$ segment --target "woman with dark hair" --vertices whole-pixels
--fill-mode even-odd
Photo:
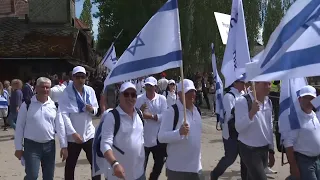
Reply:
[[[176,104],[177,96],[178,98],[176,90],[176,85],[175,81],[171,79],[171,80],[168,81],[168,85],[166,90],[163,93],[164,97],[165,96],[167,100],[167,106],[169,109],[172,105]]]

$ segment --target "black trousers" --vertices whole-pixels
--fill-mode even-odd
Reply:
[[[240,156],[247,169],[247,180],[267,180],[267,177],[265,171],[264,171],[268,155],[268,146],[260,147],[253,147],[246,145],[241,142],[239,142],[239,146]]]
[[[87,160],[88,160],[90,164],[92,167],[92,151],[92,147],[93,139],[91,139],[86,142],[82,144],[72,143],[74,142],[68,142],[68,156],[66,160],[65,171],[65,180],[74,180],[74,173],[78,158],[82,149],[85,151]],[[100,175],[92,178],[92,180],[101,180],[101,176]],[[91,170],[92,170],[92,168],[91,166]]]
[[[163,166],[165,162],[165,156],[166,148],[162,145],[156,145],[158,146],[150,147],[145,147],[145,169],[146,169],[148,162],[148,160],[150,152],[152,153],[154,161],[154,165],[152,171],[150,175],[149,180],[157,180],[159,177],[161,173]]]

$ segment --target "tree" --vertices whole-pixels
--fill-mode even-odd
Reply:
[[[88,26],[91,30],[92,32],[92,28],[93,24],[92,21],[92,17],[91,13],[92,5],[90,1],[91,0],[85,0],[83,4],[83,9],[80,16],[80,20]]]
[[[263,36],[263,41],[266,45],[269,40],[270,36],[272,33],[276,28],[280,22],[284,14],[284,10],[282,4],[283,3],[279,0],[269,0],[268,3],[265,16],[266,16],[265,18]]]
[[[179,10],[181,37],[183,52],[183,60],[185,75],[190,74],[196,71],[211,71],[211,42],[215,44],[216,55],[218,60],[218,66],[220,67],[222,58],[224,53],[225,45],[222,44],[219,32],[213,12],[218,12],[230,14],[232,1],[212,0],[179,0]],[[108,49],[113,41],[115,36],[123,29],[122,35],[116,43],[116,50],[118,55],[121,55],[145,24],[167,0],[158,0],[154,1],[146,0],[137,0],[133,1],[123,0],[93,0],[97,5],[99,12],[93,16],[100,17],[98,41],[97,50],[103,53]],[[248,39],[250,47],[254,46],[257,37],[259,25],[259,12],[260,0],[243,0],[247,29]]]

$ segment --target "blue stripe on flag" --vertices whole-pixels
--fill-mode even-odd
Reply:
[[[130,73],[147,69],[157,67],[159,67],[171,62],[178,61],[182,61],[182,51],[180,50],[172,52],[171,52],[165,55],[161,56],[146,58],[147,59],[136,60],[122,64],[119,65],[114,68],[110,76],[110,78],[116,76],[124,74]]]
[[[111,47],[104,58],[103,62],[101,63],[104,64],[105,64],[106,60],[108,60],[108,59],[112,52],[114,47],[113,42],[111,46]]]
[[[290,108],[291,104],[291,98],[289,97],[285,99],[280,103],[279,108],[279,116],[286,110]]]
[[[158,12],[168,11],[171,10],[179,8],[178,7],[178,5],[177,0],[170,0],[172,1],[168,2],[162,6],[161,10],[160,8]]]
[[[292,104],[290,108],[289,121],[291,129],[292,130],[298,129],[300,128],[300,124],[298,116],[293,102],[292,103]]]
[[[283,27],[272,47],[268,53],[265,59],[261,65],[261,68],[263,68],[274,56],[288,39],[290,39],[303,24],[301,23],[306,23],[307,20],[311,13],[319,6],[320,2],[319,0],[313,0],[303,9],[290,21]]]
[[[266,74],[276,72],[288,70],[300,67],[319,63],[320,47],[320,45],[313,47],[299,50],[285,53],[283,56],[262,73],[262,74]]]

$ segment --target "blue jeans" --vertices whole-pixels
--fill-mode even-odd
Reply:
[[[236,139],[232,139],[230,138],[227,140],[223,138],[223,142],[225,151],[225,156],[221,158],[219,162],[215,168],[211,172],[211,180],[217,180],[226,170],[226,169],[234,163],[239,153],[238,140]],[[245,166],[241,160],[241,178],[245,180],[247,176],[247,171]]]
[[[300,173],[300,179],[303,180],[319,180],[320,178],[320,159],[316,157],[309,157],[302,154],[296,152],[295,155],[295,156]]]
[[[46,143],[39,143],[28,139],[24,139],[24,151],[23,156],[25,160],[25,169],[26,175],[23,180],[37,180],[39,171],[40,163],[42,168],[43,180],[53,180],[54,178],[55,158],[56,150],[55,146],[55,142],[56,141],[52,140]]]
[[[15,130],[16,126],[16,123],[18,114],[14,108],[13,110],[11,109],[10,113],[9,111],[8,121],[11,127]]]

